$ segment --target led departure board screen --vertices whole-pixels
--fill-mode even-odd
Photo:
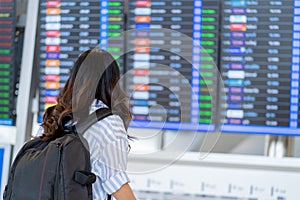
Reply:
[[[70,70],[78,57],[83,51],[97,47],[100,47],[107,50],[117,59],[123,53],[123,43],[120,39],[108,40],[109,37],[118,36],[123,32],[124,21],[123,12],[123,1],[119,0],[91,0],[87,1],[75,0],[41,0],[39,6],[38,31],[37,29],[36,62],[40,68],[39,115],[38,121],[41,122],[43,114],[46,108],[56,103],[56,98],[60,90],[64,85],[69,76]],[[121,67],[124,60],[118,59]]]
[[[15,0],[0,0],[0,125],[15,125],[15,104],[16,106],[15,99],[15,75],[16,73],[14,61],[15,49],[14,41],[15,35],[15,26],[16,22],[15,17]]]
[[[127,1],[111,0],[68,1],[64,0],[40,0],[35,62],[39,67],[39,122],[41,122],[44,110],[55,103],[60,89],[64,86],[74,62],[83,51],[98,46],[110,52],[118,60],[124,80],[123,84],[130,99],[129,103],[133,117],[130,127],[153,128],[169,130],[206,131],[219,131],[237,133],[250,133],[288,135],[300,135],[299,85],[300,49],[300,0],[287,1],[283,0],[173,0],[131,0]],[[5,78],[11,76],[9,55],[14,55],[7,41],[13,40],[9,22],[10,13],[14,12],[8,4],[14,4],[9,0],[1,1],[0,19],[1,24],[0,47],[1,90],[0,119],[0,124],[13,124],[8,120],[12,109],[4,106],[10,104],[10,85]],[[125,29],[127,34],[122,34]]]
[[[270,1],[260,0],[243,1],[237,0],[224,0],[223,3],[221,61],[222,76],[226,92],[226,105],[222,106],[226,108],[223,112],[225,119],[222,131],[236,132],[277,134],[284,135],[300,135],[299,106],[299,91],[300,39],[300,0],[294,0],[289,1],[283,0]]]
[[[127,77],[126,82],[127,92],[130,97],[130,104],[133,117],[131,127],[172,129],[179,130],[214,131],[216,120],[216,96],[217,80],[215,64],[218,58],[218,46],[219,0],[166,0],[162,1],[158,0],[132,0],[128,2],[129,4],[127,26],[128,33],[127,46],[129,53],[127,55]]]

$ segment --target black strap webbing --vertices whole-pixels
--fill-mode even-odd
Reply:
[[[74,175],[74,180],[78,183],[84,186],[86,185],[90,185],[96,181],[96,175],[93,173],[85,171],[76,171]]]
[[[81,134],[82,135],[93,125],[97,122],[111,115],[112,115],[112,113],[110,109],[106,108],[100,108],[93,113],[89,115],[86,119],[78,123],[78,125],[76,125],[77,133]]]

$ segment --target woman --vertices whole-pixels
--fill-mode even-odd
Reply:
[[[54,136],[55,131],[61,123],[62,116],[71,111],[76,119],[83,119],[96,110],[103,107],[107,107],[111,109],[114,114],[98,122],[90,128],[84,135],[89,145],[91,156],[91,160],[92,172],[96,174],[97,179],[93,186],[93,199],[100,200],[105,200],[108,193],[111,194],[118,200],[136,200],[128,183],[129,179],[125,171],[126,170],[128,149],[129,146],[128,141],[127,130],[131,117],[126,96],[119,84],[120,77],[120,73],[118,65],[111,55],[105,51],[96,49],[86,51],[79,56],[72,70],[69,78],[65,85],[62,89],[57,99],[57,104],[51,112],[45,112],[42,127],[43,131],[41,139],[46,140]]]

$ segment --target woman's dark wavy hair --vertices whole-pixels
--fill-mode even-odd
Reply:
[[[111,54],[103,50],[97,49],[87,50],[80,55],[71,71],[69,78],[64,86],[61,90],[58,96],[56,105],[46,109],[41,126],[43,127],[44,131],[43,135],[40,137],[45,141],[54,137],[57,129],[62,126],[64,116],[65,116],[71,113],[76,115],[77,119],[85,119],[89,114],[90,107],[95,99],[101,100],[105,104],[111,109],[113,113],[119,115],[123,121],[126,129],[128,128],[131,118],[131,114],[129,108],[128,99],[125,93],[120,86],[120,72],[118,64],[114,59]]]

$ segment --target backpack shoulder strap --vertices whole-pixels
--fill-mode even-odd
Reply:
[[[77,130],[78,133],[82,135],[93,125],[99,121],[111,115],[112,115],[112,111],[110,109],[106,108],[100,108],[91,114],[84,120],[78,123]]]

